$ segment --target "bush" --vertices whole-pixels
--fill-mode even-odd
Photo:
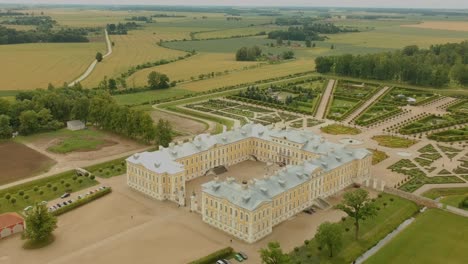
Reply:
[[[212,253],[212,254],[209,255],[201,258],[197,260],[191,262],[190,264],[211,264],[216,262],[217,260],[225,258],[232,254],[234,251],[232,247],[229,247],[222,249]]]
[[[29,198],[29,195],[24,195],[23,199],[24,198],[26,200],[30,199]]]
[[[94,174],[93,176],[92,174],[90,177],[91,180],[94,180],[95,178]]]
[[[35,186],[33,190],[36,192],[39,190],[39,187]]]
[[[24,191],[22,190],[20,190],[18,194],[21,196],[25,195],[24,194]]]
[[[44,191],[43,193],[42,189],[39,193],[39,195],[43,195]]]
[[[8,192],[5,196],[6,201],[7,200],[10,200],[11,196]]]
[[[342,216],[344,217],[341,217],[341,219],[343,222],[346,221],[346,217]]]
[[[296,246],[294,249],[295,252],[298,252],[299,250],[298,246],[297,248]]]
[[[106,195],[112,192],[112,189],[109,187],[105,189],[94,193],[84,198],[76,200],[76,201],[68,205],[62,207],[51,213],[56,216],[57,216],[72,210],[90,202]]]
[[[310,244],[309,243],[309,240],[305,240],[304,243],[306,245]]]

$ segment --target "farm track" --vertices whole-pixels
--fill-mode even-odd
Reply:
[[[87,78],[93,71],[98,63],[97,60],[94,60],[84,73],[79,77],[68,85],[70,87],[71,87],[77,83],[79,83]],[[105,30],[105,34],[107,47],[107,53],[102,57],[105,58],[111,55],[113,51],[109,36],[107,30]]]
[[[376,93],[361,106],[348,116],[344,121],[347,123],[354,123],[354,119],[357,117],[372,104],[374,103],[377,98],[378,98],[387,91],[388,91],[389,87],[387,86],[386,86]]]
[[[331,79],[330,79],[328,84],[324,92],[319,106],[317,110],[317,112],[315,116],[316,118],[323,119],[324,115],[325,115],[326,109],[332,93],[333,88],[335,85],[336,81]]]

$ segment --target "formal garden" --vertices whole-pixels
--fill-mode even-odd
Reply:
[[[408,192],[412,192],[416,190],[422,186],[426,184],[434,184],[457,183],[464,183],[464,181],[459,178],[455,176],[439,176],[429,177],[410,160],[408,159],[402,159],[387,168],[392,171],[397,172],[408,176],[402,181],[397,184],[397,187],[401,190]]]
[[[25,207],[44,201],[47,201],[55,199],[59,197],[66,192],[75,192],[98,184],[94,175],[82,175],[82,176],[74,171],[69,171],[60,174],[45,178],[32,181],[9,188],[0,191],[0,213],[9,212],[17,212],[21,213]]]
[[[444,131],[432,133],[428,135],[428,138],[434,140],[444,142],[448,142],[459,141],[468,140],[468,126],[460,126],[460,128],[456,128],[450,129]]]
[[[455,114],[468,114],[468,100],[459,100],[454,104],[450,105],[446,110]]]
[[[407,125],[402,127],[398,132],[405,135],[419,133],[432,130],[463,124],[468,122],[468,115],[459,115],[447,114],[445,115],[432,115],[426,116]]]
[[[384,120],[403,112],[401,108],[395,105],[382,103],[377,102],[377,103],[372,105],[361,114],[355,121],[356,124],[362,126],[368,126]]]
[[[267,106],[277,109],[304,114],[314,114],[318,107],[326,80],[318,77],[284,84],[275,84],[265,87],[251,86],[234,95],[227,97],[230,99],[246,102],[252,104]]]
[[[312,118],[306,118],[305,123],[305,124],[307,128],[316,126],[324,123],[324,121],[319,120]],[[298,120],[291,123],[290,126],[294,128],[302,128],[304,124],[304,121],[302,120]]]
[[[332,96],[328,105],[327,118],[334,120],[343,120],[352,113],[363,104],[381,88],[379,86],[372,84],[359,83],[345,80],[343,80],[338,82],[338,84],[334,88]]]
[[[409,104],[412,105],[419,105],[428,103],[440,97],[431,92],[432,91],[414,89],[403,87],[393,87],[381,100],[382,103],[391,104],[401,106],[405,106]]]

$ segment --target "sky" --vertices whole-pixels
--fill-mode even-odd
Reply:
[[[103,4],[122,5],[131,4],[135,5],[139,4],[152,5],[211,5],[250,6],[316,6],[339,7],[374,7],[397,8],[421,8],[468,9],[468,0],[0,0],[1,3],[58,4]]]

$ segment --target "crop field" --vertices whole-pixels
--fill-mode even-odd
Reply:
[[[164,65],[154,67],[138,71],[127,80],[127,83],[131,84],[135,83],[136,86],[144,86],[147,82],[147,76],[151,71],[155,71],[167,74],[171,80],[180,81],[186,81],[199,79],[201,74],[206,75],[210,75],[213,73],[217,76],[228,74],[233,71],[241,70],[245,67],[254,66],[258,64],[258,62],[247,62],[235,61],[234,54],[226,53],[201,53],[187,59]]]
[[[454,31],[462,31],[467,32],[468,30],[468,22],[458,21],[423,21],[423,22],[419,24],[409,25],[403,25],[403,27],[407,27],[425,29],[447,30]]]
[[[260,33],[263,32],[267,34],[269,32],[275,30],[285,29],[287,27],[283,27],[271,25],[272,26],[255,26],[251,27],[251,26],[243,28],[238,28],[219,30],[196,33],[195,36],[196,39],[202,39],[223,38],[228,38],[238,36],[246,36],[255,35]]]
[[[130,31],[128,35],[114,35],[110,36],[111,41],[115,43],[112,54],[97,65],[95,69],[89,77],[82,82],[83,86],[88,87],[96,87],[102,79],[106,76],[109,78],[116,77],[122,73],[126,72],[131,66],[136,66],[143,63],[157,61],[163,59],[173,59],[185,55],[185,52],[167,49],[159,46],[157,44],[162,37],[159,33],[154,35],[147,30],[133,30],[135,31]],[[133,83],[128,83],[128,87],[133,87]]]
[[[305,72],[311,71],[314,69],[315,65],[314,61],[300,59],[277,64],[273,64],[253,69],[242,71],[234,72],[230,74],[200,81],[184,83],[177,86],[183,89],[193,91],[204,91],[222,87],[231,86],[240,84],[253,82],[265,79],[280,77]]]
[[[51,166],[55,163],[55,161],[44,155],[22,144],[8,141],[6,142],[0,142],[0,152],[2,156],[0,160],[0,165],[2,169],[2,172],[0,176],[0,184],[4,184],[15,181],[34,176],[36,174],[48,171]]]
[[[193,92],[182,89],[176,88],[168,88],[170,89],[156,90],[149,90],[144,92],[124,94],[120,95],[113,95],[114,98],[119,104],[132,106],[133,105],[138,105],[146,103],[152,103],[161,100],[173,97],[183,96],[184,95]]]
[[[2,61],[0,68],[2,75],[0,79],[0,90],[24,90],[38,88],[46,88],[50,82],[56,86],[61,85],[65,82],[70,82],[83,73],[94,59],[96,52],[100,51],[104,52],[106,48],[104,42],[92,42],[88,43],[44,43],[26,44],[4,45],[0,46],[0,57]]]

